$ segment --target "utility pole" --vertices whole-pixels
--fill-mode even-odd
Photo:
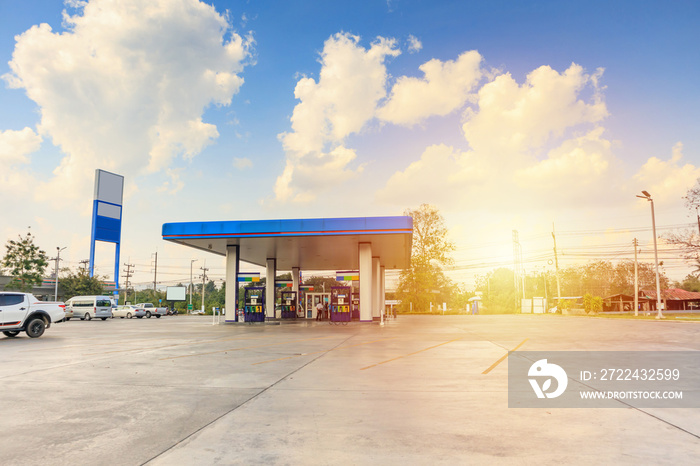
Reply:
[[[85,259],[87,260],[83,260],[79,261],[81,270],[85,270],[84,271],[88,270],[89,263],[89,259]]]
[[[517,230],[512,230],[513,247],[514,263],[514,286],[515,306],[516,310],[522,307],[518,305],[519,293],[519,275],[522,271],[522,251],[521,246],[519,240],[519,234]]]
[[[634,250],[634,290],[635,294],[634,299],[634,304],[635,316],[638,316],[638,298],[639,294],[638,281],[638,271],[637,248],[637,238],[634,238],[633,242]]]
[[[560,308],[561,293],[560,288],[559,269],[558,262],[557,248],[556,244],[555,225],[553,221],[553,229],[552,234],[554,246],[555,265],[555,269],[557,286],[557,306],[559,310]]]
[[[57,256],[49,260],[55,260],[55,288],[54,301],[57,301],[58,280],[58,274],[60,258],[60,252],[65,249],[66,249],[66,247],[62,248],[57,247]]]
[[[136,265],[132,264],[125,263],[124,266],[126,266],[126,270],[122,271],[125,273],[125,284],[126,282],[125,289],[125,304],[128,300],[128,296],[129,280],[131,276],[133,276],[132,268],[136,267],[134,266]]]
[[[154,292],[154,299],[156,299],[157,287],[157,252],[154,253],[155,257],[154,274],[153,288]]]
[[[193,282],[193,263],[199,259],[191,259],[191,269],[190,278],[189,297],[189,302],[191,308],[192,302]]]
[[[204,265],[201,269],[203,271],[202,276],[202,301],[201,308],[203,312],[205,311],[204,306],[205,292],[206,276],[206,272],[210,269],[206,268],[206,262],[205,260]]]
[[[547,303],[548,299],[547,288],[547,281],[546,270],[546,266],[543,266],[543,273],[544,289],[545,299],[545,303]],[[544,309],[545,313],[546,313],[547,309]],[[545,305],[546,308],[546,304]]]

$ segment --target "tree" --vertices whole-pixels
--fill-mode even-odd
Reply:
[[[700,236],[693,226],[692,228],[664,235],[664,240],[681,248],[684,258],[694,263],[697,268],[693,275],[700,276]],[[700,207],[700,177],[694,186],[688,190],[684,199],[686,207],[690,210],[696,210],[696,215]],[[700,213],[698,216],[698,230],[700,230]]]
[[[81,296],[102,295],[104,292],[103,285],[100,278],[96,276],[90,277],[87,269],[81,269],[76,272],[71,272],[65,268],[68,274],[60,278],[59,285],[62,291],[62,297],[64,301],[76,296]]]
[[[34,238],[29,230],[24,238],[20,235],[18,241],[12,240],[8,240],[6,247],[6,253],[1,264],[3,269],[6,269],[12,278],[10,282],[6,285],[6,289],[14,289],[27,292],[31,291],[33,287],[42,283],[45,270],[48,264],[48,259],[46,253],[34,244]]]
[[[449,302],[453,289],[452,283],[444,274],[442,268],[453,263],[450,253],[455,250],[455,246],[447,237],[448,232],[442,216],[436,208],[427,204],[423,204],[416,210],[405,210],[404,214],[413,217],[413,241],[410,267],[401,271],[396,294],[401,301],[401,311],[408,311],[412,302],[415,311],[424,312],[428,310],[431,302]]]
[[[324,292],[330,293],[331,287],[340,286],[344,286],[343,283],[338,282],[335,278],[327,277],[323,277],[311,276],[303,281],[303,285],[310,285],[314,287],[314,292]]]
[[[477,290],[482,292],[484,308],[484,312],[492,314],[513,313],[516,308],[516,295],[513,270],[502,267],[490,272],[486,275],[477,277]]]
[[[602,311],[603,305],[603,299],[599,296],[594,296],[590,293],[586,293],[583,297],[583,303],[584,309],[586,313],[591,313],[591,312],[595,314]]]
[[[691,274],[690,274],[685,277],[683,281],[675,284],[675,287],[683,289],[687,291],[700,292],[700,278],[697,277]]]

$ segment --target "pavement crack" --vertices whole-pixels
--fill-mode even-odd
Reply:
[[[241,403],[208,422],[164,450],[140,464],[143,466],[153,461],[164,454],[173,449],[206,428],[212,425],[221,419],[249,403],[268,391],[288,378],[327,354],[329,352],[324,352],[290,372],[281,377],[276,381],[250,397]],[[349,335],[349,336],[334,346],[330,351],[335,349],[342,345],[355,336],[356,335]]]

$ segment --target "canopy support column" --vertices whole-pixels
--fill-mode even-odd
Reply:
[[[379,257],[372,257],[372,288],[373,318],[377,318],[381,319],[382,313],[380,307],[380,290],[381,286],[380,273],[380,261]]]
[[[298,267],[293,267],[292,269],[292,273],[293,291],[297,293],[297,297],[299,297],[300,274],[300,268]]]
[[[380,310],[384,314],[386,305],[385,300],[386,302],[385,289],[385,266],[380,266],[380,287],[379,296]]]
[[[360,286],[360,321],[371,322],[373,314],[372,310],[373,304],[372,285],[373,287],[372,270],[372,250],[371,243],[358,243],[359,264]]]
[[[231,322],[235,320],[236,318],[238,303],[238,284],[239,262],[239,245],[228,245],[226,251],[226,287],[224,307],[227,311],[225,317],[225,321]]]
[[[275,298],[276,286],[275,282],[276,274],[276,259],[272,258],[267,258],[266,263],[266,278],[265,301],[266,317],[270,317],[275,318]]]

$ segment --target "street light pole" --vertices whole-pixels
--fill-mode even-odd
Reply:
[[[643,196],[636,195],[640,198],[646,199],[651,202],[652,227],[653,231],[654,248],[655,266],[656,282],[657,308],[657,312],[656,319],[660,319],[664,318],[664,317],[661,311],[661,293],[660,288],[659,269],[659,265],[657,243],[657,238],[655,224],[655,218],[654,205],[653,200],[650,194],[646,191],[642,191]]]
[[[60,252],[65,249],[67,248],[65,247],[63,248],[57,247],[57,257],[55,258],[56,262],[55,269],[55,291],[54,300],[57,301],[58,279],[58,271],[60,259]]]

